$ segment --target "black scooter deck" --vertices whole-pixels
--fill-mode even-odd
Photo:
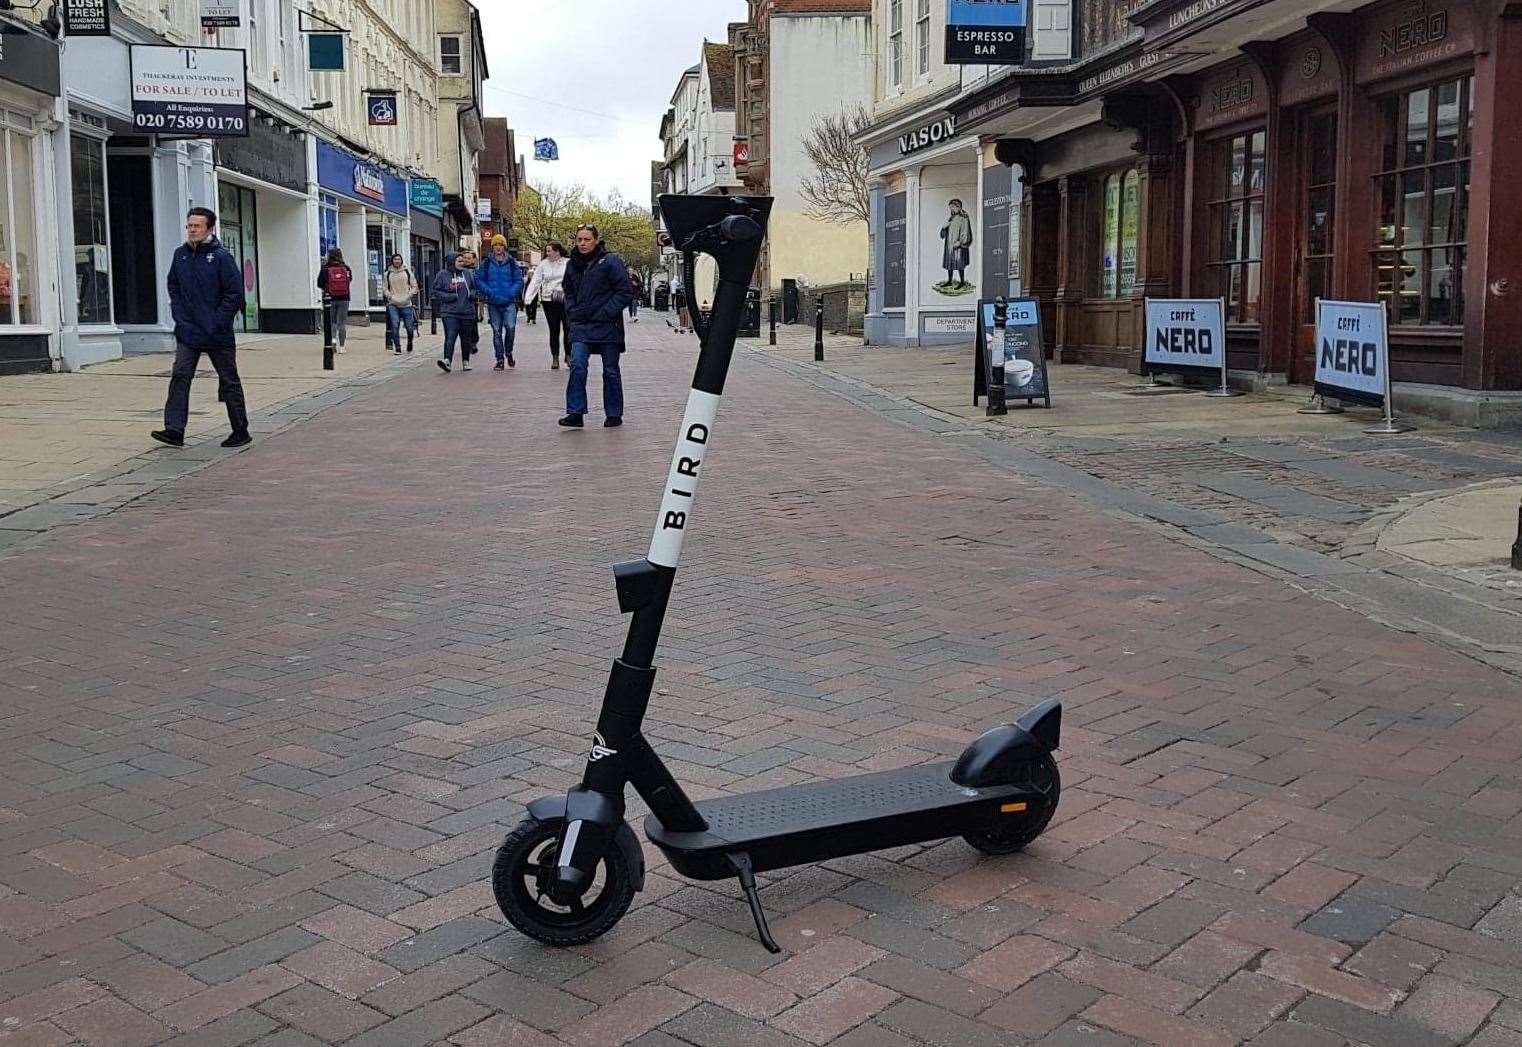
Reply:
[[[651,814],[644,823],[648,838],[665,853],[678,873],[700,881],[734,877],[735,869],[725,854],[747,852],[755,871],[783,868],[857,853],[952,837],[989,828],[1003,819],[1028,819],[1037,816],[1054,801],[1045,794],[1025,784],[969,789],[951,782],[949,761],[702,801],[695,805],[710,828],[702,832],[670,832]]]

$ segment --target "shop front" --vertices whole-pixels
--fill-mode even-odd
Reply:
[[[330,143],[318,141],[316,158],[319,189],[319,246],[324,257],[333,246],[341,249],[345,260],[355,274],[356,283],[363,285],[369,310],[383,317],[385,305],[382,288],[383,266],[391,254],[399,252],[408,257],[411,249],[408,224],[409,198],[407,181]],[[367,322],[368,313],[360,308],[358,294],[351,305],[351,322]]]
[[[865,333],[868,344],[901,345],[935,345],[965,342],[973,337],[984,250],[980,236],[982,151],[976,137],[958,136],[955,121],[943,111],[931,111],[866,137],[873,221],[874,271],[883,275],[870,288]]]
[[[52,369],[57,351],[52,334],[59,322],[56,268],[56,230],[42,218],[58,210],[55,196],[53,115],[61,88],[58,44],[22,27],[0,22],[0,375]]]
[[[312,335],[317,330],[316,263],[308,229],[311,203],[307,135],[272,115],[254,114],[248,138],[221,140],[216,146],[218,193],[219,237],[238,262],[244,279],[245,309],[235,323],[239,330]]]

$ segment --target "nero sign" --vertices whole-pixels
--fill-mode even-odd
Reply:
[[[1220,372],[1224,366],[1226,350],[1222,304],[1219,299],[1150,299],[1146,299],[1146,341],[1144,355],[1144,370],[1148,373],[1187,373]]]
[[[948,0],[945,46],[945,61],[949,64],[976,64],[1019,65],[1025,61],[1026,53],[1024,32],[1027,21],[1026,0]]]
[[[1387,392],[1388,364],[1388,347],[1384,309],[1380,304],[1319,300],[1316,340],[1316,368],[1314,384],[1317,393],[1350,402],[1382,407]]]

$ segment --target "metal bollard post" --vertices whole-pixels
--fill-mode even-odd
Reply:
[[[332,311],[331,306],[332,300],[328,294],[324,292],[321,299],[322,307],[323,351],[323,370],[335,370],[335,352]]]
[[[436,301],[436,297],[430,295],[428,303],[428,309],[430,316],[430,335],[434,335],[438,333],[438,318]]]
[[[769,311],[769,345],[774,347],[777,343],[777,328],[778,306],[777,300],[773,297],[768,299]]]
[[[824,296],[819,294],[816,298],[816,310],[814,358],[816,362],[824,362],[824,344],[823,340],[824,330]]]
[[[1511,568],[1518,570],[1522,570],[1522,505],[1519,505],[1518,514],[1518,533],[1517,538],[1512,547],[1511,552]]]
[[[994,330],[990,333],[989,344],[991,378],[988,389],[986,415],[1007,415],[1005,366],[1006,360],[1006,338],[1008,314],[1008,307],[1005,297],[999,296],[994,301]]]

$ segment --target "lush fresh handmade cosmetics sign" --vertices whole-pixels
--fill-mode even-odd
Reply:
[[[244,137],[249,133],[245,59],[243,50],[231,49],[131,45],[132,110],[135,127],[140,131],[193,138]]]
[[[1024,28],[1027,23],[1026,0],[948,0],[945,54],[947,64],[983,64],[1018,65],[1025,61],[1025,43]]]
[[[1384,308],[1378,303],[1347,302],[1318,300],[1318,313],[1315,388],[1319,394],[1382,407],[1387,388],[1388,346]]]
[[[1222,304],[1219,299],[1150,299],[1146,300],[1146,337],[1144,360],[1148,371],[1165,372],[1220,371],[1225,363],[1225,337]]]

